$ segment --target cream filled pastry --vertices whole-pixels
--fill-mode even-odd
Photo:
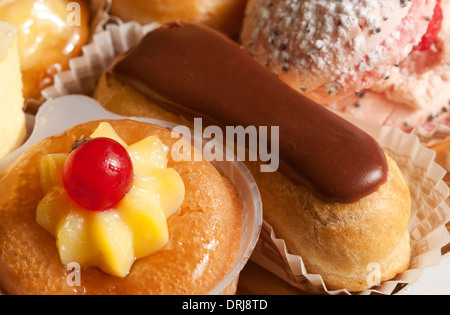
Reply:
[[[0,189],[3,193],[0,197],[0,288],[8,294],[206,294],[221,281],[234,262],[240,247],[242,223],[242,208],[234,188],[208,161],[188,162],[175,162],[168,153],[176,141],[169,130],[153,125],[129,120],[87,122],[54,137],[47,138],[27,151],[0,176]],[[75,287],[68,284],[68,266],[80,266],[81,284]]]
[[[321,273],[328,287],[357,291],[367,289],[368,261],[380,263],[383,282],[408,269],[411,254],[408,229],[411,206],[408,186],[396,164],[372,138],[354,126],[292,89],[258,64],[236,43],[212,29],[191,25],[172,23],[150,33],[134,49],[119,58],[101,79],[94,97],[108,109],[124,114],[162,117],[178,122],[200,116],[221,125],[262,126],[280,126],[280,157],[283,162],[282,170],[272,173],[260,173],[260,163],[247,163],[260,189],[263,201],[265,218],[275,229],[275,233],[286,240],[290,253],[301,255],[309,271]],[[386,227],[383,222],[393,219],[393,224]]]

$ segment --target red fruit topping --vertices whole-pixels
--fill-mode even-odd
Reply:
[[[107,138],[95,138],[80,145],[72,151],[63,166],[63,181],[65,189],[71,198],[79,205],[89,210],[96,211],[105,211],[111,209],[120,202],[131,189],[134,177],[132,160],[124,147],[114,140]]]
[[[430,49],[435,41],[441,28],[443,19],[443,13],[441,5],[441,0],[437,0],[437,4],[435,8],[433,17],[430,21],[427,32],[423,37],[421,43],[414,49],[417,51],[424,51]]]

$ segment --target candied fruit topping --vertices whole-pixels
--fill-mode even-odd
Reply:
[[[156,136],[151,136],[129,146],[119,137],[111,125],[107,123],[101,123],[95,132],[89,137],[93,140],[85,142],[69,154],[64,153],[47,155],[42,158],[39,166],[41,185],[44,195],[37,208],[37,223],[55,238],[61,261],[65,265],[75,262],[84,267],[99,267],[103,272],[119,277],[124,277],[128,275],[135,260],[150,255],[164,247],[169,240],[167,221],[180,207],[184,199],[185,189],[182,179],[176,171],[167,167],[168,148]],[[90,186],[105,184],[106,192],[116,189],[113,185],[117,178],[97,178],[95,167],[102,169],[111,166],[96,162],[95,150],[101,151],[106,142],[108,147],[112,143],[116,153],[120,152],[119,157],[131,161],[132,179],[130,185],[113,192],[112,205],[105,205],[98,197],[102,192],[89,195]],[[77,158],[77,150],[81,151],[86,144],[96,145],[100,147],[86,151],[91,157],[81,157],[79,163],[99,163],[78,171],[82,181],[75,183],[70,183],[73,177],[67,175],[65,169]],[[87,170],[93,174],[92,183],[84,172]],[[70,188],[73,184],[76,193],[69,193]],[[84,202],[80,202],[79,195],[84,195]],[[125,158],[118,145],[127,153]],[[88,192],[79,191],[84,185]],[[123,176],[128,176],[126,170]]]

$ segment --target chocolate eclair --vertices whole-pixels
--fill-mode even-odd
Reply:
[[[369,265],[376,263],[380,268],[382,282],[408,269],[411,254],[408,227],[411,205],[409,188],[395,161],[388,157],[374,139],[348,122],[293,90],[259,65],[236,43],[216,31],[200,26],[172,23],[150,33],[133,49],[119,58],[100,80],[94,97],[106,108],[120,114],[149,116],[182,123],[194,117],[202,117],[221,126],[276,126],[280,127],[279,148],[283,166],[279,172],[260,173],[259,162],[246,162],[258,184],[263,199],[265,219],[274,229],[277,236],[285,240],[290,253],[302,256],[309,273],[321,274],[328,288],[358,291],[368,288]]]

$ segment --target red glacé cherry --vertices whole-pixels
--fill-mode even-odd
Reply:
[[[89,210],[96,211],[103,211],[110,210],[120,202],[130,190],[132,186],[134,177],[132,161],[126,149],[120,143],[108,138],[95,138],[82,144],[71,152],[64,164],[63,169],[63,181],[64,187],[72,200],[81,206]]]

